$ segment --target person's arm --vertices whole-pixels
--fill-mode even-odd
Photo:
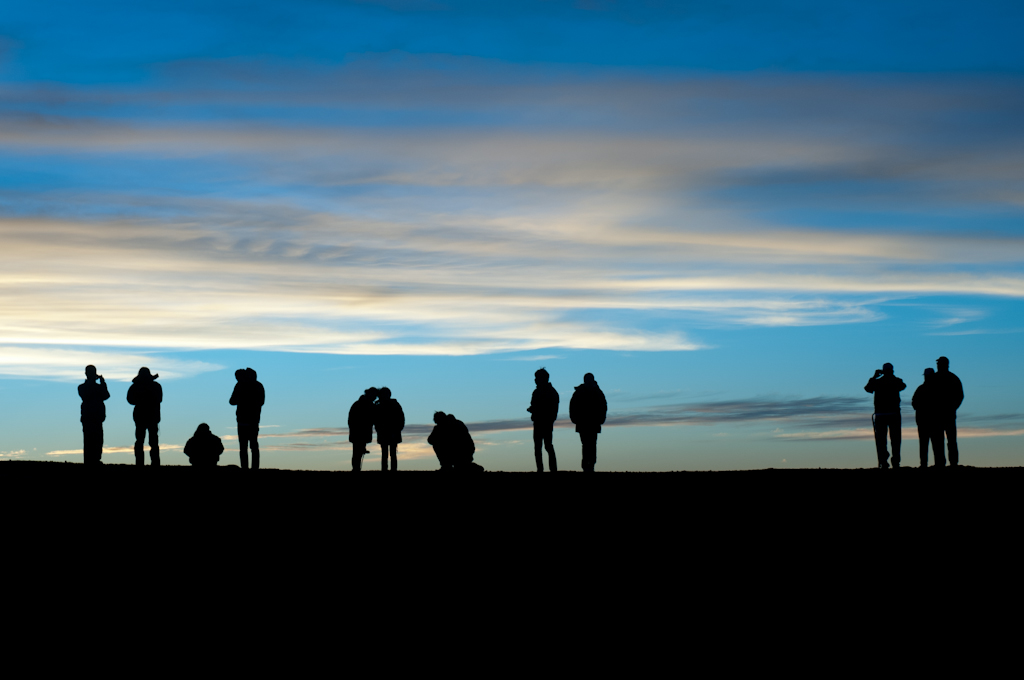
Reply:
[[[599,391],[601,413],[600,418],[599,424],[604,424],[607,414],[607,402],[605,396],[602,391]]]
[[[239,402],[239,385],[237,382],[236,385],[233,389],[232,393],[229,399],[229,404],[238,406]]]
[[[102,400],[104,401],[110,398],[110,396],[105,380],[103,376],[99,376],[99,383],[102,389]]]
[[[137,384],[133,383],[129,388],[127,392],[126,399],[128,403],[132,405],[136,405]]]
[[[898,382],[899,386],[898,390],[901,391],[905,390],[907,386],[906,385],[901,379],[896,378],[897,382]]]
[[[162,403],[162,387],[159,383],[154,383],[155,389],[156,400],[155,398],[156,403]]]
[[[257,393],[258,403],[257,405],[262,407],[265,403],[265,389],[261,383],[257,382],[256,384],[257,388]]]
[[[396,421],[398,431],[403,430],[405,425],[405,419],[404,412],[400,404],[396,400],[397,414],[397,423]]]
[[[964,395],[962,383],[957,376],[955,380],[956,391],[954,395],[955,406],[954,410],[958,409],[962,403],[964,399]]]

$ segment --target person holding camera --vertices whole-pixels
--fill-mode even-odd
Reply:
[[[102,464],[103,432],[103,423],[105,419],[105,400],[109,399],[110,395],[103,376],[98,374],[95,365],[87,365],[85,369],[86,381],[78,386],[78,392],[82,401],[81,408],[81,421],[83,429],[84,449],[84,463],[88,465]]]
[[[906,384],[894,374],[894,366],[890,363],[885,363],[882,368],[875,371],[873,376],[864,387],[865,391],[874,394],[874,412],[872,416],[879,469],[889,469],[889,454],[886,441],[887,432],[892,445],[892,468],[900,468],[901,424],[900,401],[900,391],[906,389]]]

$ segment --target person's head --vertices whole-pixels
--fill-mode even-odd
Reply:
[[[584,384],[591,385],[595,383],[595,376],[591,373],[586,373],[583,378]]]
[[[159,377],[159,374],[152,374],[148,368],[149,367],[141,367],[138,372],[138,378],[151,380]]]
[[[453,423],[458,420],[457,419],[455,415],[450,413],[446,415],[446,419],[449,423]]]
[[[535,372],[535,381],[538,386],[548,383],[550,379],[549,373],[543,367]]]
[[[245,370],[245,375],[247,379],[254,382],[257,380],[257,372],[253,369],[248,366]]]
[[[85,374],[88,380],[95,380],[97,376],[97,368],[93,365],[87,365],[85,368]]]
[[[894,366],[890,363],[883,363],[882,370],[883,374],[888,375],[892,375],[894,371]]]
[[[196,430],[194,435],[198,436],[204,434],[209,434],[211,433],[209,425],[205,423],[200,423]]]
[[[441,424],[446,418],[446,413],[442,411],[436,411],[433,415],[433,420],[435,424]]]
[[[935,372],[934,369],[930,368],[926,368],[924,371],[924,379],[926,382],[933,376]]]
[[[246,373],[246,369],[237,369],[234,374],[237,381],[241,382],[245,379]]]
[[[378,391],[378,396],[380,400],[388,400],[391,396],[391,392],[389,388],[385,387],[381,387]]]
[[[949,365],[949,359],[941,355],[936,361],[937,368],[939,372],[948,371]]]
[[[371,401],[377,398],[378,394],[378,390],[374,386],[364,390],[364,397],[366,397]]]

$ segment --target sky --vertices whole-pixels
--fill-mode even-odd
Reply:
[[[267,391],[260,436],[264,467],[347,470],[347,411],[366,386],[388,386],[408,416],[399,468],[436,469],[426,438],[435,409],[467,422],[485,469],[522,471],[534,469],[528,412],[534,370],[546,366],[563,404],[554,438],[561,469],[580,469],[580,443],[568,419],[568,399],[590,371],[609,399],[609,420],[598,442],[598,470],[652,471],[874,466],[870,397],[863,384],[887,361],[903,379],[904,461],[916,462],[918,441],[909,397],[942,354],[967,394],[958,416],[962,464],[1020,466],[1024,431],[1024,363],[1018,349],[1024,327],[1024,52],[1018,44],[1024,5],[1012,2],[764,2],[461,1],[114,2],[0,3],[0,459],[82,461],[77,385],[91,363],[110,381],[104,460],[131,463],[134,427],[125,394],[140,365],[160,374],[165,396],[161,436],[164,463],[186,464],[181,448],[201,421],[227,441],[222,463],[237,463],[233,407],[228,404],[237,368],[252,366]]]

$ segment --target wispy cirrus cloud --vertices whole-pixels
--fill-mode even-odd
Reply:
[[[1015,78],[961,79],[847,76],[643,74],[615,69],[539,69],[471,59],[391,55],[336,66],[232,60],[166,64],[146,86],[23,84],[0,88],[0,145],[15,168],[62,167],[65,177],[55,184],[31,182],[0,193],[0,341],[13,348],[90,347],[239,348],[362,354],[471,354],[563,348],[650,351],[701,349],[694,330],[706,326],[787,326],[864,323],[882,319],[886,302],[925,295],[1024,297],[1024,238],[1011,228],[927,227],[933,205],[980,216],[1024,207],[1024,86]],[[39,356],[34,370],[53,376],[62,359]],[[838,213],[871,215],[871,224],[834,224]],[[778,217],[779,205],[802,216]]]

